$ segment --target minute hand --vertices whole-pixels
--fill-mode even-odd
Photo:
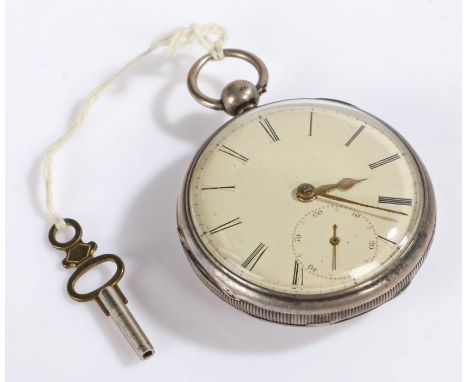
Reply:
[[[319,194],[317,196],[333,200],[342,202],[361,206],[365,207],[384,211],[388,212],[407,216],[407,213],[402,212],[390,209],[373,206],[350,200],[336,196],[327,194]]]

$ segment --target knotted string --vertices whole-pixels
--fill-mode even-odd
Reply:
[[[76,133],[83,125],[93,105],[114,83],[118,82],[121,78],[129,69],[137,64],[157,49],[162,47],[166,47],[166,53],[170,55],[174,54],[178,48],[195,42],[198,43],[208,50],[215,60],[220,60],[224,58],[223,50],[223,46],[228,37],[227,31],[223,26],[215,24],[198,25],[193,24],[188,27],[180,28],[161,36],[153,41],[150,45],[148,49],[143,52],[126,64],[109,79],[97,87],[85,100],[70,129],[47,150],[45,158],[44,171],[44,176],[46,195],[46,208],[49,217],[58,230],[64,230],[67,225],[63,218],[56,210],[54,202],[52,168],[53,160],[55,155]],[[211,35],[216,35],[218,38],[214,40],[209,39]]]

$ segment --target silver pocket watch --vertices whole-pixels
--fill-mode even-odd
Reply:
[[[268,73],[265,64],[252,53],[226,48],[225,56],[246,60],[256,68],[260,78],[256,86],[245,80],[234,81],[225,87],[220,100],[212,99],[201,92],[197,84],[198,75],[202,67],[213,58],[209,54],[202,57],[192,66],[188,78],[188,87],[194,98],[204,106],[225,111],[233,117],[211,135],[196,154],[185,177],[178,201],[177,214],[180,239],[193,270],[208,288],[227,303],[252,316],[277,323],[302,326],[336,323],[364,313],[390,300],[407,287],[425,259],[435,230],[436,210],[433,190],[429,176],[417,154],[399,133],[380,119],[350,104],[330,99],[304,99],[284,100],[257,107],[260,95],[267,89]]]

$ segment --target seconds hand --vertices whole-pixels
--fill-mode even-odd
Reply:
[[[336,270],[336,256],[337,246],[340,242],[340,240],[337,236],[336,233],[337,229],[337,225],[335,223],[333,226],[333,235],[330,239],[329,241],[332,246],[332,270]]]

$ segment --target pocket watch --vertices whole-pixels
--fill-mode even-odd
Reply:
[[[194,98],[204,106],[225,111],[233,117],[211,135],[196,154],[187,172],[178,200],[177,214],[179,236],[192,268],[204,284],[221,299],[251,316],[277,323],[302,326],[336,323],[356,316],[375,308],[396,296],[407,287],[425,259],[435,231],[436,210],[433,189],[427,171],[415,152],[399,133],[382,120],[348,103],[330,99],[302,99],[284,100],[257,107],[260,95],[267,89],[268,73],[265,64],[252,53],[236,49],[224,49],[225,56],[246,60],[255,67],[259,75],[257,85],[243,80],[233,81],[225,87],[219,100],[208,97],[200,91],[197,82],[200,69],[213,58],[208,54],[196,61],[189,72],[188,87]]]

